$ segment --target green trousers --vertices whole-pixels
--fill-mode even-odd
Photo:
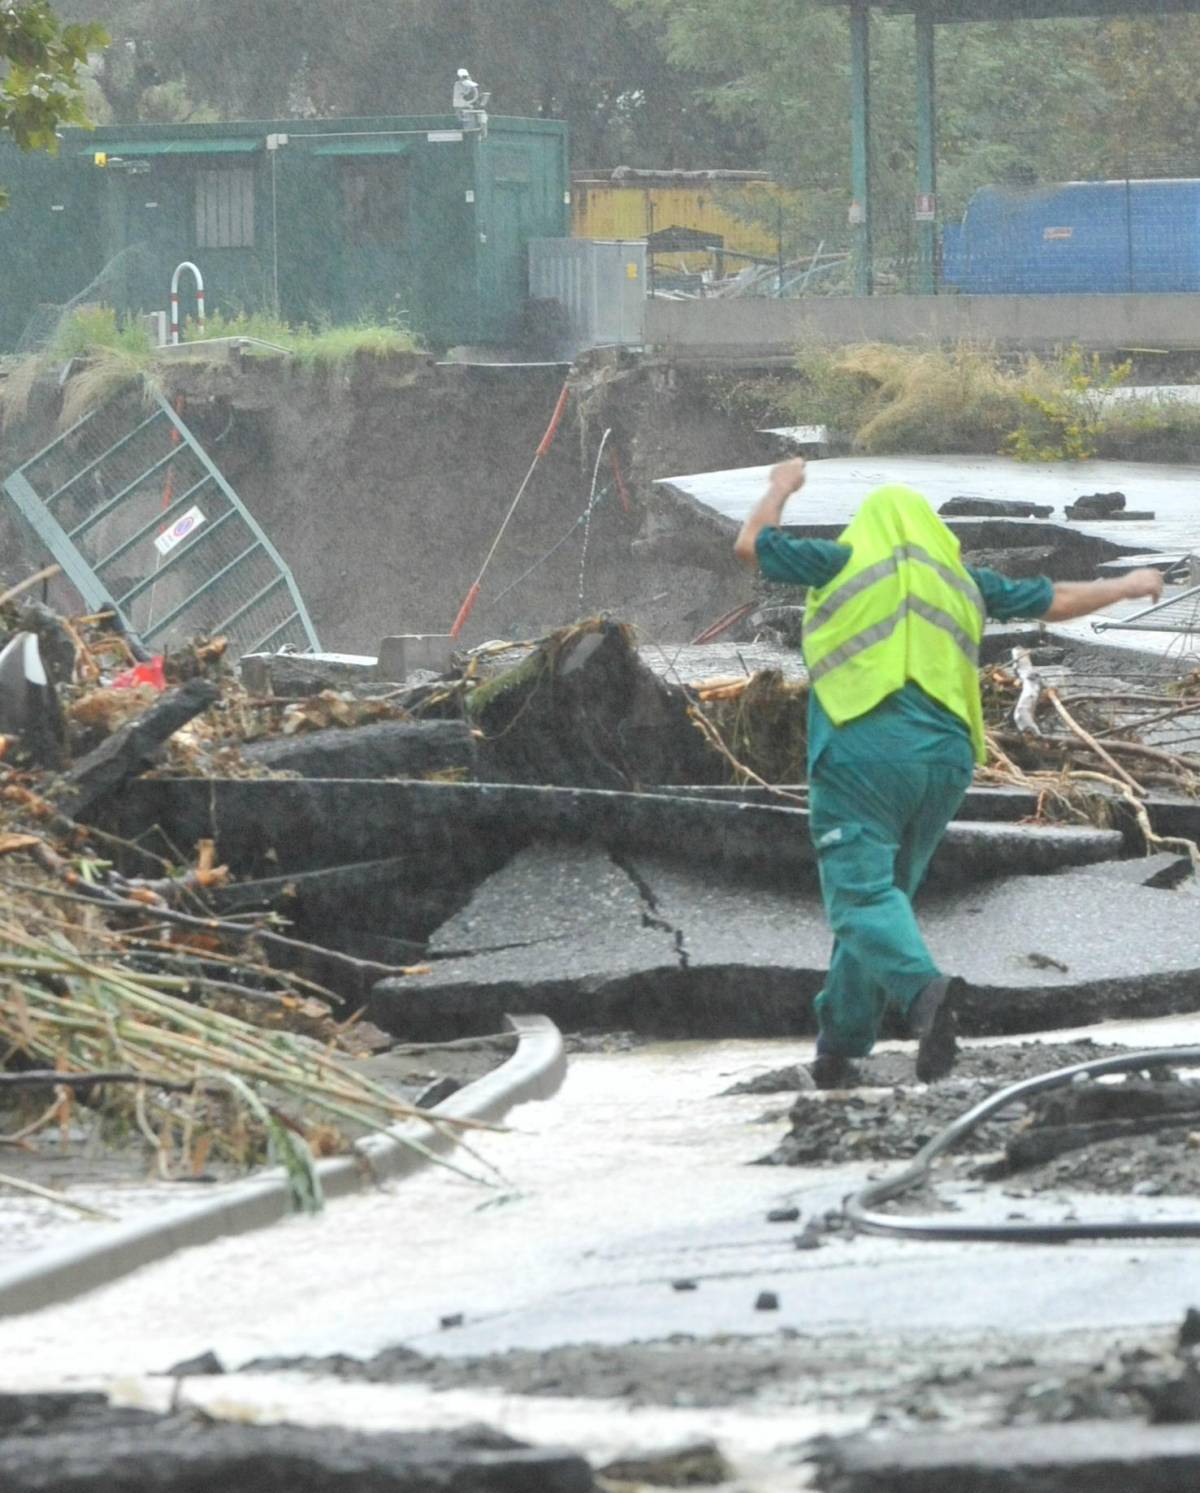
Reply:
[[[922,882],[931,857],[971,783],[971,770],[937,763],[839,760],[834,747],[823,752],[810,777],[810,821],[825,908],[835,939],[827,982],[815,1001],[819,1024],[818,1050],[848,1057],[864,1057],[874,1045],[885,1008],[890,1003],[905,1015],[922,988],[939,974],[918,927],[911,900]]]

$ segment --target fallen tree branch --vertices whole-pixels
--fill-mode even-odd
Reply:
[[[985,742],[988,748],[996,758],[1003,770],[1011,775],[1013,779],[1023,785],[1027,784],[1028,780],[1026,774],[1004,753],[999,744],[994,733],[985,733]],[[984,772],[991,770],[985,767]]]
[[[1139,719],[1120,726],[1110,728],[1101,734],[1097,739],[1103,740],[1129,732],[1143,729],[1148,726],[1157,725],[1184,716],[1200,712],[1200,702],[1190,702],[1159,714]]]
[[[106,886],[85,881],[44,841],[31,849],[38,862],[64,880],[72,889],[70,894],[58,893],[125,912],[188,929],[245,942],[259,940],[297,958],[326,965],[353,978],[356,988],[364,994],[371,984],[385,978],[412,974],[425,966],[391,966],[359,959],[341,952],[287,937],[255,925],[247,925],[213,917],[187,914],[160,904],[159,899],[151,892],[152,902],[123,896]],[[46,895],[56,895],[49,889],[43,889]]]
[[[1054,689],[1050,688],[1045,691],[1045,695],[1055,710],[1070,730],[1106,764],[1114,774],[1127,784],[1132,791],[1144,797],[1146,791],[1109,753],[1106,749],[1077,722],[1062,703]]]
[[[1021,683],[1020,694],[1013,710],[1013,718],[1019,730],[1037,736],[1042,734],[1036,720],[1036,716],[1044,688],[1044,682],[1039,672],[1034,668],[1029,650],[1014,648],[1012,652],[1013,665]]]
[[[48,580],[61,573],[61,565],[53,563],[36,572],[3,592],[0,596],[0,607],[20,596],[44,580]]]
[[[0,1174],[0,1184],[70,1209],[96,1221],[115,1222],[114,1216],[99,1209],[74,1200],[65,1194],[37,1184],[5,1174]]]
[[[220,689],[208,679],[194,678],[175,690],[161,696],[143,713],[117,730],[65,774],[57,798],[59,807],[69,812],[76,821],[100,802],[109,797],[128,779],[143,772],[156,761],[165,742],[178,730],[220,699]]]
[[[727,745],[716,727],[696,705],[689,705],[687,712],[693,723],[710,744],[734,769],[738,774],[775,795],[805,808],[809,805],[807,799],[772,785],[738,760]]]
[[[1146,805],[1135,797],[1121,781],[1109,778],[1101,774],[1081,771],[1074,775],[1087,780],[1102,782],[1117,790],[1123,802],[1127,803],[1132,810],[1147,847],[1147,851],[1155,848],[1174,851],[1188,856],[1191,862],[1194,876],[1200,877],[1200,845],[1186,837],[1174,836],[1160,836],[1152,827]]]
[[[1191,761],[1138,743],[1109,742],[1106,749],[1114,756],[1138,757],[1157,762],[1173,769],[1177,776],[1187,775],[1194,778],[1200,767],[1200,760]],[[1045,733],[1034,739],[1015,731],[997,730],[994,734],[996,740],[1005,746],[1014,746],[1047,753],[1078,746],[1077,739],[1066,735],[1052,735]]]

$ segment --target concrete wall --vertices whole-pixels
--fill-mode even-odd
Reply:
[[[698,301],[651,300],[647,305],[646,342],[672,355],[687,357],[753,357],[786,355],[803,342],[847,343],[873,341],[910,343],[970,341],[1038,351],[1071,343],[1102,350],[1147,349],[1178,351],[1200,349],[1200,294],[1130,295],[996,296],[906,296],[805,298],[801,300],[741,299]]]

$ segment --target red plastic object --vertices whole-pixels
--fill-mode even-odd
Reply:
[[[159,655],[147,662],[139,663],[115,676],[110,685],[114,689],[134,688],[144,685],[149,685],[159,691],[166,690],[166,682],[163,670],[163,656]]]
[[[471,587],[459,611],[450,632],[451,638],[457,639],[470,615],[480,595],[480,586],[477,581]]]
[[[536,451],[536,456],[539,460],[549,451],[558,429],[567,405],[570,389],[569,384],[564,383],[559,395],[548,427]]]

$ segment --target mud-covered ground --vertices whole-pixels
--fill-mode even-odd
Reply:
[[[245,1366],[241,1374],[270,1373],[277,1393],[291,1375],[373,1385],[423,1384],[435,1391],[499,1387],[507,1396],[621,1402],[632,1411],[690,1409],[722,1413],[770,1405],[778,1417],[794,1405],[806,1420],[852,1421],[880,1435],[919,1436],[987,1427],[1022,1427],[1094,1420],[1160,1425],[1200,1421],[1200,1376],[1195,1347],[1200,1321],[1193,1312],[1171,1331],[1107,1338],[1099,1332],[1026,1339],[1017,1348],[1002,1338],[812,1338],[794,1331],[758,1337],[676,1338],[609,1349],[592,1345],[464,1359],[428,1358],[398,1347],[364,1361],[348,1357],[262,1361]],[[86,1488],[113,1486],[135,1452],[156,1487],[192,1488],[198,1473],[267,1476],[289,1469],[293,1487],[318,1490],[333,1466],[359,1465],[363,1489],[441,1488],[438,1470],[458,1464],[462,1485],[482,1489],[530,1486],[574,1492],[592,1485],[578,1458],[569,1477],[561,1453],[547,1452],[545,1467],[497,1469],[498,1454],[536,1457],[518,1442],[475,1424],[456,1433],[379,1437],[348,1431],[230,1425],[204,1412],[185,1384],[176,1383],[169,1415],[108,1405],[99,1394],[0,1395],[0,1463],[16,1475],[6,1487],[51,1487],[57,1458],[85,1453]],[[604,1467],[592,1460],[604,1489],[613,1479],[648,1487],[749,1487],[711,1440],[665,1446],[631,1419],[626,1457]],[[799,1435],[776,1449],[773,1487],[810,1486],[798,1469],[827,1455],[828,1442]],[[221,1374],[221,1364],[211,1358],[171,1368],[172,1377]],[[249,1381],[239,1375],[231,1404]]]
[[[966,1049],[949,1079],[928,1087],[914,1086],[910,1054],[883,1053],[859,1065],[863,1087],[820,1093],[812,1090],[806,1070],[793,1066],[758,1076],[731,1089],[730,1094],[769,1094],[801,1091],[789,1110],[764,1113],[764,1125],[786,1118],[790,1128],[781,1142],[760,1159],[766,1165],[814,1166],[909,1159],[936,1134],[1001,1087],[1059,1068],[1125,1054],[1127,1050],[1087,1040],[1056,1044],[1007,1044]],[[1092,1139],[1080,1135],[1065,1152],[1039,1162],[1005,1150],[1028,1142],[1034,1130],[1065,1119],[1019,1103],[988,1118],[965,1137],[947,1166],[947,1175],[1003,1182],[1009,1196],[1066,1190],[1149,1197],[1194,1195],[1200,1188],[1200,1095],[1195,1112],[1144,1116],[1145,1133]],[[1130,1099],[1124,1110],[1141,1112],[1138,1096],[1156,1097],[1154,1087],[1132,1077],[1108,1081],[1125,1085]]]
[[[911,1427],[939,1422],[1001,1425],[1058,1422],[1096,1417],[1164,1421],[1200,1420],[1200,1367],[1196,1355],[1196,1320],[1160,1335],[1103,1339],[1097,1334],[1022,1339],[1019,1347],[1006,1343],[999,1331],[993,1340],[822,1338],[790,1331],[759,1336],[689,1337],[616,1346],[582,1344],[539,1351],[518,1350],[484,1357],[429,1357],[398,1345],[365,1360],[348,1356],[260,1359],[240,1367],[240,1373],[293,1373],[370,1384],[422,1384],[431,1389],[494,1388],[521,1396],[621,1400],[630,1406],[724,1407],[747,1403],[763,1396],[843,1411],[873,1404],[875,1423]],[[222,1365],[214,1362],[170,1367],[183,1372],[222,1372]]]
[[[391,633],[447,633],[495,538],[550,422],[567,370],[555,367],[471,368],[407,355],[334,370],[300,371],[277,359],[249,359],[240,371],[226,364],[175,363],[163,371],[170,396],[183,401],[184,417],[290,565],[324,648],[371,655]],[[599,353],[590,367],[571,370],[571,393],[555,439],[533,474],[491,563],[462,641],[468,645],[499,637],[528,637],[606,609],[641,627],[649,639],[683,642],[751,595],[748,581],[732,557],[733,524],[711,515],[676,526],[675,503],[651,487],[664,474],[724,468],[774,458],[779,444],[756,433],[753,420],[722,409],[705,377]],[[59,391],[39,390],[27,427],[7,434],[0,475],[55,437]],[[43,562],[0,505],[0,576],[15,581]]]

